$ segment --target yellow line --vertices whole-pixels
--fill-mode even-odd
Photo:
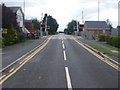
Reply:
[[[40,51],[50,42],[51,38],[51,36],[47,41],[46,43],[36,50],[31,54],[27,57],[29,58],[25,58],[27,59],[21,64],[19,65],[21,66],[19,66],[12,72],[3,79],[0,81],[0,85],[3,83],[9,78],[13,75],[26,63],[30,60],[32,59],[30,58],[32,58]]]
[[[82,44],[75,39],[72,39],[75,41],[80,45],[91,53],[95,56],[101,60],[114,68],[119,71],[120,71],[119,66],[113,63],[112,62],[105,59],[98,54],[93,51]]]
[[[8,72],[12,72],[15,68],[13,68]]]
[[[2,75],[0,78],[0,80],[6,76],[7,75]]]

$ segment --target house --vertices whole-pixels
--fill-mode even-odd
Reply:
[[[112,28],[111,31],[111,35],[116,36],[118,36],[118,28]]]
[[[98,36],[98,35],[103,34],[107,36],[111,35],[110,34],[110,29],[106,22],[104,21],[85,21],[84,28],[83,32],[84,30],[84,37],[85,37],[89,39],[93,39]]]
[[[40,37],[40,30],[36,29],[34,29],[34,25],[33,21],[35,20],[25,20],[25,27],[27,28],[30,33],[30,38],[32,38],[36,39]]]
[[[20,32],[26,35],[30,33],[25,27],[24,22],[24,14],[21,8],[22,7],[9,7],[13,12],[16,16],[16,20],[19,27]]]
[[[6,7],[3,3],[1,9],[2,7],[2,27],[3,29],[7,29],[11,23],[16,29],[18,29],[17,23],[16,20],[16,16],[12,11],[11,9],[7,7]]]
[[[118,34],[120,37],[120,25],[117,26]]]
[[[29,32],[30,33],[24,26],[24,13],[22,11],[21,7],[6,7],[3,3],[2,6],[2,27],[3,29],[7,29],[11,23],[17,31],[17,32],[22,34],[26,36]]]

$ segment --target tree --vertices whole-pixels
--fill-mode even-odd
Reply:
[[[39,22],[36,18],[35,20],[33,20],[34,29],[40,29],[40,20]]]
[[[76,20],[72,20],[72,21],[68,23],[66,31],[68,34],[71,34],[78,29],[74,28],[77,27],[76,22]]]
[[[106,21],[111,31],[112,27],[113,29],[112,24],[108,18]]]
[[[45,14],[45,17],[47,17],[47,26],[51,27],[48,29],[47,28],[48,34],[52,35],[50,34],[55,34],[56,33],[59,26],[56,20],[57,19],[55,19],[51,16],[49,15],[48,17],[47,14]],[[44,17],[43,22],[46,20]]]

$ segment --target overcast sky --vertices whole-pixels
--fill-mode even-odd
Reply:
[[[53,16],[53,18],[55,18],[59,24],[59,30],[62,30],[67,27],[65,26],[73,19],[77,19],[81,24],[82,22],[82,12],[83,10],[84,21],[93,20],[98,20],[98,0],[25,0],[25,14],[26,19],[37,18],[40,20],[41,20],[41,16],[42,12],[43,14],[47,13],[49,15]],[[99,0],[100,2],[100,16],[99,20],[106,21],[106,19],[109,19],[115,28],[118,24],[118,1],[120,0]],[[21,6],[23,9],[23,2],[24,0],[0,0],[0,2],[4,2],[6,6]]]

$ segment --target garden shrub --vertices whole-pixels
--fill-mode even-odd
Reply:
[[[105,41],[105,35],[101,34],[98,36],[98,40],[101,41]]]

